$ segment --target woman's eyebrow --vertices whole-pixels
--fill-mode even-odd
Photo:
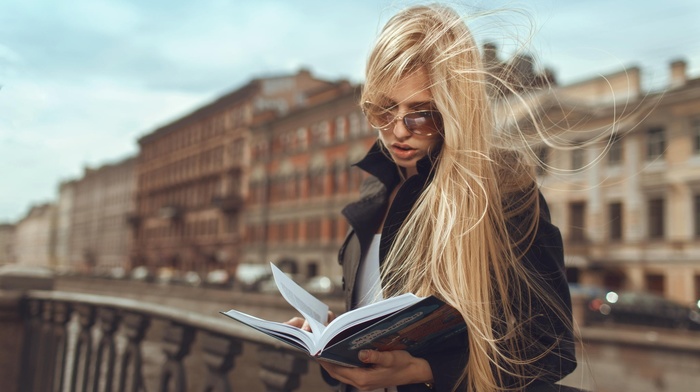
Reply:
[[[398,103],[392,99],[385,98],[381,100],[383,107],[391,109],[395,108],[403,104],[408,107],[412,109],[420,109],[426,107],[434,108],[434,100],[421,101],[417,101],[413,102],[409,100],[405,100]]]
[[[415,109],[422,109],[426,107],[430,108],[434,108],[434,101],[430,100],[432,101],[427,101],[413,102],[408,104],[409,107]]]

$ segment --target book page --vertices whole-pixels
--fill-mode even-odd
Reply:
[[[379,319],[420,302],[425,297],[418,297],[411,293],[406,293],[395,297],[391,297],[345,313],[340,315],[329,324],[324,332],[324,336],[318,342],[320,347],[324,347],[335,335],[344,330],[371,320]]]
[[[234,319],[255,329],[291,344],[304,349],[310,352],[315,345],[315,340],[312,334],[299,328],[282,323],[265,320],[234,310],[230,310],[226,312],[220,312],[224,315]]]
[[[286,275],[273,264],[270,263],[275,282],[280,292],[285,299],[291,305],[304,316],[309,324],[314,335],[319,336],[323,333],[328,317],[329,307],[305,290]]]

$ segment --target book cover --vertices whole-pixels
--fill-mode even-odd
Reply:
[[[358,359],[359,350],[368,349],[381,351],[406,350],[414,356],[420,357],[438,342],[453,336],[466,330],[466,325],[458,311],[434,296],[430,296],[407,308],[399,311],[381,320],[349,330],[344,334],[331,341],[318,357],[332,362],[355,366],[364,366]]]

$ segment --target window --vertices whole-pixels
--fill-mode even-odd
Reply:
[[[348,189],[353,192],[359,190],[363,180],[363,172],[357,167],[352,166],[346,168],[347,177],[348,183]]]
[[[306,238],[307,242],[319,242],[321,234],[321,221],[318,219],[314,219],[306,222]]]
[[[330,186],[329,193],[332,195],[336,194],[340,192],[340,187],[341,183],[339,174],[342,173],[342,169],[337,165],[333,165],[330,171],[330,180],[329,184]]]
[[[645,275],[645,285],[648,292],[663,296],[665,293],[665,280],[663,275],[654,273],[650,273]]]
[[[665,149],[666,148],[665,131],[663,128],[657,127],[658,128],[653,128],[648,131],[647,140],[647,159],[652,160],[659,158],[663,158]]]
[[[291,242],[295,243],[298,241],[299,237],[299,225],[298,221],[291,221],[290,224],[290,230]]]
[[[696,118],[698,119],[693,120],[691,124],[691,134],[693,146],[693,155],[700,155],[700,118]]]
[[[300,127],[296,132],[296,143],[297,147],[301,149],[305,149],[308,148],[308,136],[307,129],[303,127]]]
[[[622,164],[623,154],[623,147],[621,139],[619,137],[615,137],[611,142],[610,148],[608,152],[608,164],[611,166],[616,166]]]
[[[256,160],[263,160],[267,159],[268,151],[269,146],[267,141],[263,140],[261,140],[256,143],[253,149],[253,155],[252,159],[255,161]]]
[[[570,204],[569,208],[570,226],[570,233],[569,238],[571,242],[576,242],[578,243],[585,242],[586,238],[585,231],[585,211],[586,207],[585,202],[575,202]]]
[[[622,203],[617,202],[609,204],[609,239],[614,241],[623,239],[622,238],[623,222]]]
[[[314,277],[318,275],[318,262],[312,261],[313,262],[309,262],[306,266],[307,271],[306,275],[308,279],[309,278]]]
[[[543,175],[545,171],[548,164],[549,149],[545,146],[541,146],[536,152],[537,157],[537,161],[535,162],[536,166],[536,171],[538,175]]]
[[[346,136],[347,126],[346,118],[342,116],[338,116],[336,119],[335,124],[335,141],[340,142],[344,141]]]
[[[352,137],[356,137],[360,135],[361,127],[361,123],[365,119],[357,113],[353,113],[349,115],[349,128],[350,136]]]
[[[649,238],[654,239],[662,239],[664,236],[664,199],[660,198],[649,200],[648,218],[649,226]]]
[[[322,121],[312,128],[312,136],[313,144],[320,145],[327,145],[330,141],[330,127],[328,121]]]
[[[577,148],[571,151],[571,169],[576,170],[578,170],[584,167],[585,163],[585,150],[582,148]]]
[[[327,222],[328,222],[328,238],[331,242],[336,240],[338,236],[338,219],[336,218],[329,218]]]
[[[309,174],[310,179],[310,183],[309,196],[312,197],[319,197],[324,195],[324,183],[325,173],[322,171],[316,171]]]
[[[694,197],[693,204],[693,209],[694,229],[694,234],[696,238],[700,238],[700,194],[696,194]]]

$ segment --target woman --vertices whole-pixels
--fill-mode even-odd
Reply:
[[[570,299],[564,272],[561,236],[557,228],[550,223],[547,207],[536,185],[533,167],[528,165],[513,140],[525,140],[498,131],[487,91],[487,79],[478,49],[466,25],[452,9],[434,5],[412,7],[394,16],[383,29],[369,58],[361,105],[370,124],[379,130],[377,142],[358,166],[371,175],[361,189],[361,199],[342,210],[352,228],[338,256],[343,270],[347,308],[362,306],[379,298],[411,291],[419,296],[436,295],[457,309],[467,324],[467,332],[439,345],[421,359],[402,351],[362,351],[359,358],[371,366],[364,368],[348,368],[320,362],[328,375],[342,383],[364,391],[395,388],[399,391],[450,390],[486,391],[531,389],[540,383],[557,381],[575,368]]]

